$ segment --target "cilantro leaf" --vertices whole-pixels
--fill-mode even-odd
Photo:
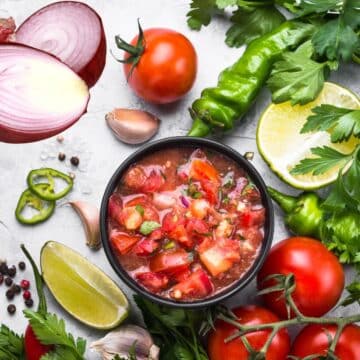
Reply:
[[[315,99],[323,87],[326,75],[326,71],[329,65],[328,62],[319,63],[311,59],[313,53],[313,49],[310,40],[301,46],[294,52],[286,52],[282,55],[282,59],[275,64],[272,72],[270,78],[267,83],[272,93],[272,98],[273,102],[278,103],[284,102],[290,100],[292,105],[299,104],[305,104]]]
[[[341,167],[353,158],[353,153],[347,154],[342,153],[328,146],[322,147],[311,148],[311,153],[318,157],[314,157],[303,159],[289,172],[294,175],[299,175],[309,173],[313,175],[319,175],[324,173],[335,166]]]
[[[24,345],[24,341],[23,336],[19,336],[19,335],[12,331],[5,325],[0,325],[0,360],[25,360]]]
[[[144,221],[141,226],[139,232],[144,235],[148,235],[155,230],[161,227],[161,226],[158,222],[152,221]]]
[[[215,2],[217,7],[220,9],[224,9],[229,6],[233,6],[237,5],[239,1],[237,0],[216,0]]]
[[[338,10],[340,5],[342,5],[342,1],[336,0],[303,0],[299,2],[296,5],[298,9],[297,13],[302,16],[310,14],[319,13],[326,13],[331,10],[335,10],[334,11]]]
[[[239,47],[250,42],[255,39],[271,31],[277,27],[283,22],[285,21],[285,17],[273,6],[269,7],[248,9],[242,8],[238,8],[233,14],[231,18],[233,24],[226,33],[226,44],[231,47]]]
[[[316,107],[311,111],[316,115],[309,116],[301,131],[303,133],[314,131],[327,131],[331,130],[331,142],[341,142],[349,139],[351,135],[356,137],[360,137],[360,110],[341,108],[332,105],[324,104],[318,107]]]
[[[143,206],[138,204],[138,205],[135,206],[136,211],[142,216],[144,216],[144,214],[145,210]]]
[[[189,27],[194,30],[200,30],[202,26],[207,26],[209,25],[214,14],[220,12],[216,5],[216,0],[192,0],[190,6],[191,10],[187,14],[187,22]]]
[[[86,342],[80,338],[75,341],[74,337],[66,332],[64,320],[60,319],[59,320],[55,314],[40,314],[36,312],[28,310],[24,310],[24,316],[28,319],[33,330],[37,338],[45,345],[56,345],[55,350],[49,354],[49,358],[45,360],[55,359],[82,360],[84,355]],[[73,354],[71,358],[69,354]]]

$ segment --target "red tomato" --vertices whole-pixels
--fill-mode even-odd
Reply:
[[[323,325],[313,324],[305,327],[296,337],[292,347],[291,354],[303,358],[309,355],[316,354],[320,354],[325,355],[329,347],[329,336],[333,339],[335,335],[337,327],[334,325]],[[341,360],[358,360],[360,355],[360,327],[354,324],[352,324],[345,327],[341,334],[335,350],[335,355]]]
[[[110,234],[110,241],[113,247],[119,254],[123,255],[130,251],[131,249],[141,238],[140,236],[131,236],[124,232],[121,232],[117,230],[113,230]]]
[[[204,159],[199,159],[195,158],[197,159],[192,160],[189,177],[192,179],[200,181],[207,180],[215,183],[220,184],[220,177],[218,172],[214,166],[208,161]]]
[[[243,212],[241,212],[239,216],[240,226],[245,227],[255,227],[253,226],[259,227],[263,226],[263,225],[265,221],[265,210],[263,207],[262,209],[256,210],[251,210],[249,209]]]
[[[160,243],[150,238],[145,238],[141,240],[136,244],[135,245],[132,250],[137,256],[148,256],[152,254],[156,250],[160,247]]]
[[[294,274],[296,283],[296,288],[293,294],[294,300],[299,309],[304,315],[320,317],[332,309],[339,299],[344,287],[344,274],[343,269],[336,256],[329,251],[323,244],[316,240],[304,237],[293,237],[282,241],[274,246],[266,259],[262,268],[258,274],[258,285],[260,289],[270,286],[275,284],[273,280],[264,282],[265,278],[273,274]],[[281,317],[286,319],[287,315],[284,299],[278,291],[273,293],[262,295],[267,306]]]
[[[144,37],[145,49],[137,65],[132,69],[133,63],[124,64],[124,71],[130,85],[138,96],[150,102],[161,104],[173,102],[179,99],[187,93],[191,88],[195,80],[197,69],[197,56],[194,48],[190,41],[183,35],[170,29],[160,28],[144,29]],[[132,45],[137,45],[138,35],[131,42]],[[129,58],[129,54],[125,54],[125,59]]]
[[[187,267],[192,261],[191,255],[182,249],[172,251],[164,251],[157,254],[150,258],[150,270],[154,272],[164,272],[169,273],[176,272]]]
[[[208,341],[208,352],[210,360],[223,360],[248,359],[249,354],[240,338],[237,338],[227,343],[224,340],[233,334],[236,329],[235,327],[222,321],[215,322],[215,330],[210,333]],[[267,309],[257,306],[253,306],[240,307],[233,310],[234,314],[238,317],[240,323],[244,325],[251,325],[264,324],[279,321],[278,317]],[[290,338],[285,328],[277,333],[272,341],[266,354],[266,360],[286,360],[290,350]],[[252,347],[256,350],[260,350],[267,340],[271,330],[264,330],[247,334],[246,337]]]
[[[193,272],[190,276],[183,280],[172,288],[169,293],[171,297],[178,300],[182,299],[191,298],[202,298],[206,296],[213,291],[213,285],[210,279],[206,273],[201,267]]]
[[[121,212],[122,208],[122,201],[121,196],[115,193],[110,196],[108,204],[108,211],[109,217],[116,220],[119,216]]]
[[[152,193],[159,190],[164,184],[165,180],[161,172],[157,169],[150,170],[148,174],[146,172],[144,168],[140,166],[134,166],[128,170],[124,178],[125,185],[131,189],[136,191],[148,193]]]
[[[45,345],[41,344],[37,338],[36,337],[33,331],[31,325],[27,326],[24,338],[24,345],[25,349],[26,357],[27,360],[40,360],[42,356],[48,353],[53,350],[53,346]]]
[[[164,274],[155,273],[151,272],[147,272],[143,273],[139,273],[135,275],[136,279],[144,286],[149,290],[153,292],[157,292],[167,287],[169,281],[168,277]]]

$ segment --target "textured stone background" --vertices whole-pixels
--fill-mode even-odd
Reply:
[[[77,171],[76,185],[69,198],[74,200],[83,199],[99,205],[107,182],[114,171],[123,160],[137,148],[119,143],[105,125],[104,114],[116,107],[125,107],[146,109],[158,115],[162,120],[161,128],[156,138],[185,134],[191,123],[187,110],[193,100],[204,87],[215,84],[219,72],[225,67],[233,63],[241,54],[244,49],[229,49],[224,42],[224,35],[227,28],[226,22],[220,19],[199,33],[190,31],[187,27],[185,17],[188,7],[188,0],[90,0],[84,2],[95,8],[103,19],[109,48],[117,55],[113,39],[115,34],[121,34],[123,38],[130,40],[137,32],[136,18],[140,18],[143,27],[169,27],[184,33],[195,45],[199,60],[199,70],[194,88],[183,100],[174,105],[163,107],[149,105],[135,97],[126,85],[121,65],[114,60],[109,51],[105,70],[99,82],[91,91],[91,98],[87,114],[75,125],[64,133],[65,140],[72,143],[74,149],[67,153],[81,151],[80,160],[90,160],[84,172]],[[53,138],[41,142],[23,145],[0,144],[0,219],[7,227],[0,226],[0,258],[7,258],[9,262],[20,260],[19,244],[24,242],[37,261],[42,245],[48,240],[55,240],[71,246],[79,251],[113,278],[131,298],[131,293],[117,277],[110,266],[102,250],[93,254],[85,245],[85,239],[80,221],[68,206],[57,207],[55,216],[43,224],[32,228],[20,226],[14,218],[14,210],[20,194],[25,187],[25,180],[28,170],[46,165],[69,171],[55,159],[41,160],[41,154],[52,152],[51,146],[56,143]],[[255,151],[255,157],[253,162],[268,184],[287,191],[292,191],[273,174],[262,160],[256,148],[255,135],[257,119],[269,101],[269,94],[264,90],[256,103],[236,131],[219,140],[233,147],[241,153],[248,151]],[[0,13],[6,11],[12,15],[18,24],[36,10],[51,2],[47,0],[0,0]],[[77,335],[87,338],[89,342],[104,334],[86,327],[67,315],[48,294],[49,307],[67,320],[68,329]],[[360,89],[360,71],[353,65],[348,65],[332,76],[332,80],[346,86],[359,93]],[[20,333],[26,325],[21,313],[22,300],[18,298],[18,313],[11,319],[6,312],[7,301],[2,287],[0,298],[0,322],[5,322]],[[255,297],[255,286],[252,282],[246,289],[227,302],[233,305],[253,301]],[[284,227],[279,213],[276,208],[276,226],[274,242],[281,240],[288,235]],[[139,317],[135,309],[131,315],[136,321]],[[87,359],[97,359],[96,355],[88,353]],[[29,268],[26,272],[26,277],[33,279]],[[355,308],[347,308],[344,313],[351,313]],[[348,272],[346,277],[351,278],[352,274]]]

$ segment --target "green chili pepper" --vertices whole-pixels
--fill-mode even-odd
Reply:
[[[296,197],[286,195],[274,189],[269,187],[268,191],[273,200],[278,203],[285,213],[285,223],[291,232],[301,236],[311,236],[319,239],[331,250],[338,256],[340,261],[344,263],[360,262],[360,213],[351,210],[347,210],[333,213],[325,211],[322,206],[323,199],[313,192],[305,192]]]
[[[226,69],[220,74],[217,87],[205,89],[202,93],[200,98],[193,103],[190,110],[190,114],[194,121],[193,125],[188,134],[190,136],[206,136],[211,132],[217,128],[224,130],[232,129],[235,121],[245,114],[253,102],[269,76],[274,62],[278,59],[284,51],[292,47],[296,47],[309,38],[313,33],[315,28],[313,25],[292,21],[287,21],[271,32],[251,42],[242,56],[234,65]]]
[[[57,200],[63,197],[69,193],[73,186],[73,181],[71,177],[61,172],[54,169],[48,168],[43,168],[30,171],[27,178],[27,182],[30,190],[39,197],[44,200],[52,201]],[[55,179],[58,178],[64,180],[68,185],[62,190],[58,192],[55,192]],[[46,178],[48,182],[46,184],[49,186],[45,187],[37,187],[37,182],[40,178]]]
[[[272,188],[268,187],[268,191],[273,200],[277,202],[282,209],[286,213],[284,220],[289,229],[296,234],[306,236],[311,236],[320,239],[320,225],[324,215],[324,211],[320,208],[322,200],[315,192],[305,192],[296,197],[283,194]]]
[[[15,213],[16,218],[20,223],[29,225],[33,225],[44,221],[48,219],[53,213],[55,209],[55,201],[50,201],[44,200],[40,198],[36,195],[30,189],[26,189],[21,195],[16,208]],[[30,218],[26,218],[21,214],[27,205],[38,211],[39,212]],[[39,191],[45,191],[49,186],[49,184],[37,184],[33,186]]]

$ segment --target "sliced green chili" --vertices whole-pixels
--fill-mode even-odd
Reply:
[[[33,193],[31,189],[26,189],[21,195],[18,202],[15,212],[16,219],[22,224],[33,225],[44,221],[48,219],[53,213],[55,209],[55,201],[49,201],[41,199],[37,195]],[[38,211],[39,212],[30,218],[26,218],[21,214],[26,207],[26,205]],[[45,191],[51,185],[47,184],[36,184],[32,187],[39,191]]]
[[[65,196],[69,193],[73,186],[73,181],[71,177],[61,172],[54,169],[48,168],[43,168],[30,171],[27,178],[27,182],[30,190],[39,197],[44,200],[51,201],[57,200]],[[64,180],[68,185],[62,190],[58,192],[55,192],[55,179],[58,178]],[[45,187],[39,187],[35,186],[39,183],[35,182],[40,178],[46,178],[48,182],[46,184],[49,186]]]

